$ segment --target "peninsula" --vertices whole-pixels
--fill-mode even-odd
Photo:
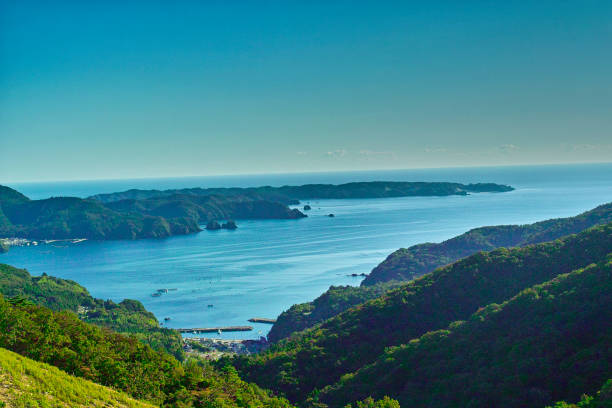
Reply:
[[[40,200],[31,200],[16,190],[0,185],[0,237],[16,237],[32,239],[57,239],[82,238],[98,240],[154,238],[162,238],[174,235],[182,235],[201,231],[200,225],[216,219],[296,219],[307,217],[297,209],[291,209],[284,203],[245,196],[222,196],[214,195],[204,196],[182,195],[176,194],[168,196],[140,200],[128,199],[105,204],[95,200],[72,197],[56,197]]]
[[[15,237],[41,240],[78,238],[100,240],[123,239],[161,238],[177,235],[183,235],[201,231],[201,225],[216,225],[217,220],[266,219],[297,219],[307,217],[299,209],[289,207],[307,199],[342,199],[466,195],[472,193],[513,191],[511,186],[489,183],[467,184],[444,182],[398,182],[377,181],[373,182],[356,182],[337,185],[325,184],[312,184],[297,186],[238,188],[194,188],[174,190],[131,190],[115,193],[95,195],[85,199],[74,197],[56,197],[40,200],[32,200],[15,190],[5,186],[0,186],[0,237]],[[227,229],[235,229],[236,225],[232,221],[225,224]]]
[[[299,200],[318,199],[352,199],[418,196],[435,196],[466,195],[470,193],[493,192],[507,192],[515,189],[511,186],[492,183],[465,184],[448,182],[412,182],[373,181],[369,182],[354,182],[336,185],[330,184],[309,184],[298,186],[291,186],[273,187],[269,186],[242,188],[194,188],[163,190],[147,190],[133,189],[122,192],[95,195],[88,198],[106,203],[128,199],[137,200],[172,196],[177,194],[189,196],[209,196],[214,195],[228,197],[244,196],[259,199],[281,202],[287,204],[299,204]]]

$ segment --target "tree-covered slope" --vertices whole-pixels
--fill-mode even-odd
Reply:
[[[393,288],[401,285],[401,283],[393,281],[391,282],[382,282],[376,285],[359,287],[351,286],[332,286],[325,292],[313,301],[294,305],[279,315],[267,336],[268,341],[275,343],[283,339],[288,337],[293,333],[301,331],[323,321],[335,316],[352,307],[376,298],[382,295]]]
[[[89,197],[104,203],[134,198],[138,200],[176,195],[176,194],[185,195],[208,196],[212,195],[225,196],[243,196],[256,197],[260,199],[281,202],[286,204],[293,203],[306,199],[316,199],[375,198],[400,197],[411,196],[434,196],[465,195],[469,193],[490,192],[506,192],[514,190],[511,186],[488,183],[465,184],[446,182],[399,182],[374,181],[370,182],[354,182],[336,185],[328,184],[310,184],[298,186],[233,188],[193,188],[162,190],[144,190],[134,189],[116,193],[100,194]]]
[[[7,221],[3,222],[0,215],[0,236],[11,236],[34,239],[68,239],[72,238],[105,239],[161,238],[180,233],[187,233],[199,230],[196,224],[191,224],[185,219],[168,220],[162,217],[132,213],[128,214],[123,214],[106,207],[97,201],[80,199],[75,197],[58,197],[41,200],[18,200],[14,198],[19,193],[5,186],[0,192],[0,206]]]
[[[499,247],[510,247],[521,246],[553,240],[565,235],[579,232],[594,225],[607,223],[612,221],[612,203],[608,203],[576,216],[572,217],[553,219],[526,225],[509,225],[493,226],[477,228],[438,244],[434,243],[426,243],[400,249],[394,252],[371,272],[361,284],[365,286],[392,280],[406,281],[429,272],[436,268],[450,263],[479,251],[489,251]]]
[[[174,235],[188,234],[200,231],[199,224],[215,219],[298,219],[306,216],[298,210],[279,202],[264,200],[246,196],[214,196],[176,195],[159,197],[142,200],[126,200],[110,203],[106,205],[96,200],[73,197],[57,197],[41,200],[30,200],[16,191],[0,185],[0,236],[28,238],[33,239],[60,239],[81,238],[101,240],[112,239],[162,238]]]
[[[500,249],[476,254],[433,272],[389,292],[383,296],[348,310],[314,328],[306,330],[280,342],[265,353],[251,358],[236,358],[233,363],[247,380],[256,382],[263,387],[283,392],[293,401],[301,401],[315,388],[320,389],[337,381],[342,375],[352,372],[373,361],[388,347],[400,345],[429,331],[444,328],[453,321],[466,319],[480,307],[505,300],[524,289],[599,260],[612,250],[612,224],[606,224],[553,242],[512,249]]]
[[[68,312],[54,312],[47,308],[34,305],[19,298],[6,300],[0,295],[0,346],[36,361],[51,364],[72,375],[120,390],[135,398],[176,407],[290,407],[285,400],[272,397],[266,392],[254,385],[243,382],[231,368],[216,372],[204,362],[190,361],[182,364],[168,354],[155,351],[135,339],[80,321],[75,314]]]
[[[153,407],[153,405],[132,399],[125,394],[80,378],[71,376],[55,367],[26,358],[0,347],[0,406],[9,408],[32,407],[64,408],[69,407],[114,407],[137,408]]]
[[[18,297],[49,308],[55,311],[70,311],[77,314],[84,321],[108,328],[117,332],[131,335],[148,344],[157,350],[165,350],[181,360],[184,356],[181,334],[175,330],[161,328],[157,319],[151,312],[147,311],[141,303],[135,300],[127,299],[119,303],[93,298],[86,289],[74,281],[62,279],[45,275],[33,278],[26,270],[20,269],[4,264],[0,264],[0,294],[8,298]]]
[[[565,401],[560,401],[554,404],[554,406],[549,406],[546,408],[612,408],[612,379],[609,379],[596,394],[592,395],[587,394],[583,394],[578,402],[574,403],[569,403]]]
[[[612,372],[612,253],[609,258],[523,291],[501,304],[489,304],[464,321],[455,322],[445,329],[428,333],[401,346],[388,349],[371,364],[350,375],[346,375],[336,384],[327,388],[318,396],[320,400],[334,407],[369,396],[374,397],[388,395],[398,399],[401,406],[438,408],[453,407],[540,407],[561,399],[578,400],[582,393],[594,393]]]
[[[282,203],[252,198],[245,196],[233,196],[229,197],[217,196],[172,195],[138,200],[131,199],[107,203],[107,207],[122,213],[152,216],[160,216],[170,220],[179,219],[187,219],[196,224],[204,224],[209,221],[214,220],[241,219],[298,219],[306,216],[297,209],[291,209]]]
[[[396,251],[372,271],[359,288],[348,286],[331,288],[314,301],[295,305],[279,315],[268,336],[269,341],[276,342],[287,337],[294,332],[303,330],[334,316],[351,307],[355,306],[380,295],[385,291],[404,282],[481,250],[491,250],[501,246],[519,246],[552,240],[571,233],[576,233],[595,225],[612,222],[612,204],[605,204],[594,209],[573,217],[554,219],[522,226],[494,226],[475,229],[439,244],[427,243]]]

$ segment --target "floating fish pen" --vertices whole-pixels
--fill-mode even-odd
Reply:
[[[157,292],[160,293],[168,293],[170,291],[176,291],[179,289],[177,288],[163,288],[161,289],[157,289]]]

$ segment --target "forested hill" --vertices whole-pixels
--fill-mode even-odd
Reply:
[[[607,223],[612,221],[612,203],[607,203],[579,215],[572,217],[553,219],[525,225],[505,225],[476,228],[458,236],[438,244],[434,243],[426,243],[400,249],[392,253],[367,276],[361,284],[365,286],[392,280],[406,281],[479,251],[488,251],[500,247],[510,247],[521,246],[553,240],[565,235],[579,232],[594,225]]]
[[[318,398],[332,407],[337,407],[366,396],[388,395],[399,400],[401,406],[418,408],[467,407],[542,407],[557,400],[578,400],[583,393],[593,393],[612,375],[612,253],[608,259],[524,290],[512,298],[500,304],[493,303],[483,308],[464,321],[455,322],[445,329],[428,333],[404,345],[387,350],[371,364],[350,375],[344,376],[338,383],[323,390]]]
[[[126,393],[132,397],[168,407],[260,407],[281,408],[291,406],[286,401],[271,396],[254,385],[243,382],[232,368],[215,371],[203,361],[192,361],[182,364],[168,354],[157,352],[134,339],[80,321],[72,312],[54,312],[44,307],[36,306],[15,298],[7,300],[0,295],[0,347],[37,361],[54,365],[67,373]]]
[[[511,186],[489,183],[466,184],[446,182],[396,182],[377,181],[373,182],[354,182],[337,185],[327,184],[310,184],[298,186],[291,186],[273,187],[269,186],[245,188],[193,188],[166,190],[144,190],[134,189],[118,193],[100,194],[88,197],[105,203],[127,199],[134,199],[138,200],[171,196],[176,194],[202,196],[216,195],[223,196],[246,196],[289,204],[296,204],[299,200],[316,199],[377,198],[415,196],[434,196],[465,195],[469,193],[488,192],[506,192],[514,190]]]
[[[396,251],[372,271],[359,288],[348,286],[333,287],[312,302],[294,305],[280,315],[268,335],[269,341],[276,342],[296,331],[303,330],[338,314],[347,309],[379,296],[388,290],[404,282],[482,250],[491,250],[501,246],[511,247],[553,240],[571,233],[576,233],[595,225],[612,222],[612,202],[573,217],[553,219],[526,225],[507,225],[478,228],[439,244],[423,244]]]
[[[512,249],[498,249],[494,251],[478,253],[412,281],[378,298],[348,310],[312,328],[296,334],[272,347],[268,352],[253,358],[236,358],[233,363],[247,378],[266,388],[284,392],[293,402],[302,401],[315,389],[320,389],[339,380],[344,375],[354,371],[376,360],[386,347],[401,345],[430,331],[444,328],[454,321],[466,319],[479,308],[491,303],[501,303],[526,288],[600,260],[612,251],[612,223],[595,227],[553,242]]]
[[[45,275],[36,277],[31,276],[26,270],[16,268],[10,265],[0,264],[0,295],[10,298],[17,298],[58,311],[69,311],[77,314],[81,320],[100,326],[105,327],[120,333],[128,334],[148,344],[156,350],[165,351],[180,359],[184,357],[182,337],[178,331],[159,327],[159,322],[153,314],[145,309],[139,301],[126,299],[118,303],[108,300],[93,298],[85,288],[73,281]]]
[[[187,234],[200,231],[200,225],[212,220],[222,219],[295,219],[305,217],[301,212],[277,201],[270,201],[243,196],[212,196],[200,197],[189,195],[176,195],[145,200],[131,200],[116,202],[107,206],[98,201],[73,197],[57,197],[41,200],[31,200],[14,190],[0,185],[0,237],[17,237],[35,239],[61,239],[82,238],[102,240],[111,239],[161,238],[176,235]]]

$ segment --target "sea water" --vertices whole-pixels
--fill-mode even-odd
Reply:
[[[612,200],[612,164],[502,167],[271,175],[49,183],[31,183],[12,186],[32,198],[66,195],[88,196],[96,193],[119,191],[131,188],[166,188],[274,185],[378,180],[419,181],[493,182],[513,185],[517,190],[506,193],[482,193],[465,196],[332,200],[308,200],[312,208],[306,219],[239,221],[237,231],[205,231],[195,234],[156,240],[118,241],[87,241],[76,244],[58,243],[26,247],[14,247],[6,254],[0,255],[0,262],[27,269],[34,275],[47,274],[76,281],[87,288],[93,296],[118,302],[125,298],[138,299],[162,321],[166,317],[172,318],[164,325],[176,328],[253,325],[254,331],[208,335],[225,338],[256,338],[267,333],[270,325],[247,322],[252,317],[274,318],[293,304],[313,300],[331,285],[358,285],[362,278],[350,275],[367,273],[395,249],[425,242],[439,242],[479,226],[505,224],[523,224],[550,218],[571,216]],[[161,288],[177,288],[158,297],[150,296]]]

